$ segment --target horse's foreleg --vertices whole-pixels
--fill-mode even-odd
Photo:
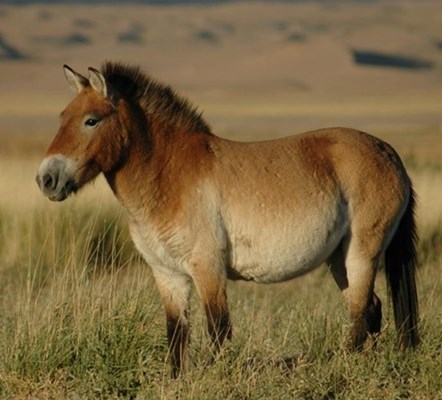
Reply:
[[[227,278],[224,270],[207,267],[201,264],[194,264],[192,275],[195,285],[204,307],[207,319],[208,329],[211,339],[218,351],[226,339],[230,339],[232,335],[232,330],[226,292]]]
[[[154,275],[166,311],[167,327],[167,333],[169,349],[169,355],[172,367],[172,377],[175,379],[186,366],[187,350],[187,346],[189,339],[189,324],[188,320],[189,308],[189,301],[191,290],[191,281],[189,277],[170,273],[160,272],[154,269]]]
[[[169,352],[172,369],[171,376],[176,379],[186,367],[187,347],[189,335],[189,330],[186,312],[183,316],[177,316],[170,312],[169,313],[166,307],[167,327],[167,333],[169,348]]]
[[[206,301],[204,305],[208,324],[208,330],[212,341],[216,347],[217,350],[221,349],[223,344],[226,339],[231,339],[232,335],[232,329],[227,302],[227,297],[224,289],[221,293],[218,294],[218,298]]]

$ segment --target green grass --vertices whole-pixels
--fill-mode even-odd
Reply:
[[[415,179],[425,213],[420,216],[421,238],[419,252],[423,264],[419,274],[422,344],[418,350],[402,353],[397,350],[391,308],[387,300],[384,279],[381,273],[377,285],[377,291],[384,303],[384,328],[376,344],[371,339],[364,354],[347,353],[346,346],[349,325],[343,299],[325,266],[296,281],[273,285],[258,285],[247,283],[230,283],[228,293],[234,327],[233,341],[214,359],[206,332],[203,312],[196,296],[192,300],[192,339],[190,349],[192,364],[186,374],[178,380],[170,380],[165,329],[165,318],[152,275],[136,254],[128,237],[124,215],[99,184],[63,204],[51,204],[29,189],[25,189],[23,202],[9,193],[26,178],[14,179],[2,176],[10,190],[2,192],[0,209],[0,398],[12,399],[262,399],[442,399],[442,346],[441,241],[442,231],[440,203],[431,201],[440,190],[433,183],[440,178],[438,171],[416,173]]]

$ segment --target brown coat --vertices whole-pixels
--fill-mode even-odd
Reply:
[[[166,309],[169,341],[174,376],[183,368],[188,332],[188,303],[193,281],[206,310],[210,332],[217,347],[232,334],[226,296],[226,278],[251,280],[264,283],[284,281],[304,274],[326,261],[348,302],[352,324],[351,347],[361,349],[368,333],[380,331],[381,305],[373,291],[377,266],[386,259],[386,272],[391,289],[401,346],[417,345],[417,298],[414,275],[415,253],[414,195],[410,180],[398,155],[387,143],[367,134],[347,128],[325,129],[272,141],[245,143],[229,141],[216,136],[195,109],[166,86],[159,84],[135,68],[109,63],[100,72],[90,68],[89,80],[65,66],[66,77],[77,95],[62,114],[62,125],[39,169],[37,179],[42,190],[49,198],[61,201],[103,171],[115,194],[128,213],[131,234],[136,246],[153,271]]]

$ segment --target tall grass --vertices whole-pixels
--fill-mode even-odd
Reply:
[[[364,354],[353,354],[346,351],[348,323],[344,302],[326,267],[293,282],[265,286],[243,283],[230,283],[228,292],[234,326],[234,339],[213,362],[212,351],[205,329],[205,319],[197,298],[193,298],[191,357],[193,364],[185,376],[175,381],[169,379],[164,315],[150,270],[137,256],[128,237],[124,215],[103,182],[99,181],[63,204],[54,204],[42,198],[33,180],[37,161],[13,158],[0,161],[0,343],[0,393],[2,398],[33,399],[95,398],[184,399],[361,399],[442,399],[442,335],[442,312],[440,239],[442,230],[442,174],[436,169],[416,168],[412,174],[419,197],[420,256],[423,264],[419,274],[419,286],[422,314],[422,346],[416,351],[402,353],[397,351],[391,312],[387,301],[384,281],[381,277],[377,283],[377,291],[384,303],[384,329],[377,342],[370,341]]]

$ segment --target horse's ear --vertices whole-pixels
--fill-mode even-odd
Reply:
[[[87,70],[89,70],[89,82],[90,84],[95,90],[106,98],[108,97],[108,90],[105,78],[101,72],[91,67]]]
[[[63,70],[64,68],[64,73],[67,80],[72,91],[76,94],[80,93],[87,85],[88,87],[88,82],[87,78],[76,72],[68,66],[64,64]]]

